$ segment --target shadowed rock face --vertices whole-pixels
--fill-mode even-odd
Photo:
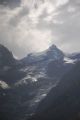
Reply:
[[[14,59],[12,54],[7,48],[2,45],[0,45],[0,69],[2,65],[3,66],[11,65],[15,64],[15,59]]]
[[[37,111],[36,115],[30,120],[79,120],[80,118],[79,113],[80,115],[80,62],[78,63],[77,63],[75,67],[68,73],[65,75],[57,86],[58,87],[53,88],[44,100],[43,99],[39,106],[37,110]]]
[[[14,58],[12,54],[7,48],[2,45],[0,45],[0,79],[8,83],[13,83],[17,80],[19,80],[19,79],[24,77],[25,76],[25,72],[23,73],[22,71],[21,73],[18,67],[18,61]]]

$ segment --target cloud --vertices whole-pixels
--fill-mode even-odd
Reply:
[[[32,52],[36,52],[41,51],[48,48],[51,43],[52,43],[56,44],[59,48],[66,52],[76,52],[80,51],[79,41],[80,33],[79,35],[80,27],[80,23],[79,25],[80,17],[80,8],[79,4],[80,4],[79,0],[35,0],[23,0],[25,1],[15,0],[17,1],[13,3],[9,0],[6,0],[7,4],[6,8],[5,5],[0,5],[0,43],[8,47],[13,53],[13,54],[19,58],[21,58],[25,56],[29,53]],[[11,8],[12,5],[14,5],[14,9]],[[17,6],[14,4],[15,3],[17,3]],[[2,3],[0,2],[0,4],[4,4]]]
[[[0,41],[2,44],[4,43],[6,47],[7,45],[8,49],[9,47],[12,52],[13,50],[14,55],[19,57],[20,58],[26,56],[28,53],[33,52],[43,51],[43,50],[47,49],[50,43],[50,41],[52,38],[51,39],[51,35],[50,31],[46,31],[42,30],[41,31],[36,29],[29,30],[24,32],[24,30],[20,28],[19,29],[18,28],[17,29],[13,30],[8,31],[8,33],[5,32],[7,30],[5,29],[2,33],[4,32],[5,33],[1,35],[3,36],[2,37],[1,40],[3,41]],[[7,39],[9,40],[6,40],[6,38],[8,34],[9,37]],[[5,35],[5,40],[4,38]],[[17,30],[18,29],[18,32],[17,31]]]
[[[42,28],[42,30],[37,29],[32,22],[28,20],[27,16],[22,15],[21,20],[18,19],[20,18],[16,18],[18,14],[19,16],[20,14],[21,8],[17,8],[13,11],[9,11],[7,8],[7,12],[5,8],[4,10],[4,14],[0,13],[2,14],[2,16],[0,20],[1,22],[0,27],[3,29],[0,29],[0,34],[1,32],[0,39],[0,43],[4,44],[6,46],[12,51],[14,55],[19,57],[20,58],[21,58],[27,55],[28,53],[33,52],[41,51],[48,48],[48,47],[50,43],[51,38],[52,40],[51,31],[49,30],[45,30],[45,32]],[[14,23],[13,21],[12,20],[13,16],[14,18]],[[17,22],[15,21],[16,19],[17,21]],[[3,24],[2,22],[3,20]],[[10,23],[12,22],[13,22],[13,23]]]
[[[6,6],[11,7],[9,8],[13,8],[19,6],[21,4],[21,0],[0,0],[0,4]]]
[[[57,4],[55,5],[60,6],[67,4],[69,1],[70,0],[57,0]]]

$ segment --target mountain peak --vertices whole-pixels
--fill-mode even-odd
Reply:
[[[26,55],[28,56],[21,60],[24,61],[26,63],[31,63],[43,61],[45,60],[46,61],[54,60],[52,61],[59,60],[63,60],[64,56],[63,52],[54,45],[51,45],[48,49],[42,52],[37,53],[33,53]]]
[[[52,44],[49,48],[50,52],[51,51],[57,48],[56,45]]]
[[[47,48],[47,56],[50,58],[52,58],[56,60],[61,59],[63,59],[64,55],[62,51],[58,48],[57,49],[56,45],[52,44],[49,48],[48,50]]]
[[[12,53],[4,46],[0,44],[0,66],[11,65],[14,63],[15,59],[13,57]]]

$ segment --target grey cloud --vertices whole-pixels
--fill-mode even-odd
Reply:
[[[21,2],[21,0],[0,0],[0,4],[6,6],[11,7],[9,8],[14,8],[18,6],[20,6]]]
[[[29,8],[25,7],[23,7],[19,12],[19,13],[15,15],[9,20],[9,24],[13,26],[14,27],[18,25],[23,17],[28,15],[29,13]]]
[[[80,23],[79,25],[80,17],[80,7],[78,3],[79,2],[78,0],[74,1],[76,0],[71,0],[67,5],[66,3],[66,7],[64,6],[60,9],[58,10],[61,10],[59,16],[58,14],[57,19],[61,20],[60,19],[64,21],[65,22],[61,25],[56,26],[56,24],[53,31],[53,34],[55,30],[57,34],[59,39],[57,44],[59,44],[59,47],[60,45],[62,49],[66,52],[80,52],[80,31],[79,33],[80,29]],[[69,13],[67,10],[69,6],[73,6],[75,9],[75,10]]]
[[[80,1],[78,0],[74,1],[76,0],[71,0],[66,4],[64,5],[59,7],[56,11],[57,14],[58,12],[60,13],[55,15],[57,16],[53,16],[52,19],[50,22],[46,22],[42,20],[39,24],[38,26],[41,30],[42,27],[44,27],[44,29],[50,29],[52,31],[53,39],[53,43],[55,44],[63,50],[63,51],[71,53],[74,52],[80,52],[80,23],[79,25],[80,17]],[[55,23],[51,21],[56,20],[55,21]],[[62,23],[59,22],[62,21]],[[71,6],[71,10],[70,8]]]

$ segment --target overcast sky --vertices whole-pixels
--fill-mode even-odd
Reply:
[[[69,53],[76,52],[80,52],[80,0],[0,0],[0,43],[4,45],[10,49],[16,57],[21,58],[27,55],[28,53],[33,52],[43,51],[49,47],[49,45],[54,44],[58,46],[59,48],[65,52]]]

